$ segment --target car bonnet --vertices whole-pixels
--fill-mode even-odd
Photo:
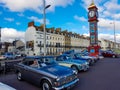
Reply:
[[[72,69],[69,68],[64,66],[58,65],[53,65],[55,66],[51,66],[40,68],[45,72],[59,77],[60,76],[64,76],[68,74],[72,74],[73,73]]]

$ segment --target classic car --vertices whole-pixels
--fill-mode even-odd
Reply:
[[[79,53],[74,53],[71,55],[74,59],[78,60],[87,61],[89,65],[93,65],[94,63],[94,59],[90,58],[85,58]]]
[[[69,67],[73,69],[77,72],[81,71],[84,70],[82,71],[87,71],[89,68],[89,63],[84,61],[81,61],[71,58],[71,56],[67,54],[63,54],[61,55],[56,57],[56,61],[57,61],[59,65],[61,65]]]
[[[100,53],[105,57],[110,57],[115,58],[119,57],[119,54],[116,53],[112,51],[108,50],[109,51],[104,51]]]
[[[50,56],[28,56],[24,58],[22,62],[21,62],[16,65],[15,64],[17,76],[18,81],[19,80],[25,80],[40,86],[42,89],[43,90],[59,90],[67,88],[70,88],[74,86],[79,80],[77,76],[77,72],[74,70],[73,70],[70,68],[59,65],[55,62],[54,57]],[[36,65],[32,66],[34,65],[32,64],[38,64]]]
[[[0,60],[5,60],[7,58],[3,55],[0,55]]]
[[[73,57],[72,58],[76,59],[85,60],[86,58],[86,61],[90,64],[88,65],[93,65],[95,61],[92,57],[90,57],[82,56],[84,55],[80,53],[82,52],[77,52],[74,50],[70,50],[66,51],[62,54],[69,54]]]
[[[16,89],[8,85],[1,82],[0,83],[0,90],[16,90]]]
[[[4,55],[5,58],[8,59],[16,59],[16,57],[14,53],[12,52],[6,52]]]
[[[80,53],[80,55],[84,58],[89,59],[87,58],[92,59],[92,62],[95,63],[98,59],[98,57],[88,55],[90,54],[88,53]]]

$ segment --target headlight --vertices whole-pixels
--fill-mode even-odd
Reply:
[[[84,63],[88,65],[90,63],[86,62]]]
[[[61,85],[60,81],[61,83],[61,78],[59,77],[55,80],[54,85],[56,86],[60,86]]]
[[[56,86],[60,86],[61,85],[60,82],[56,82],[58,81],[54,82],[55,87]]]
[[[60,79],[61,78],[57,78],[56,81],[59,81]]]
[[[73,73],[77,75],[79,73],[75,70],[73,70]]]

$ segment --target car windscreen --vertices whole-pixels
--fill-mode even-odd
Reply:
[[[56,62],[53,57],[43,57],[45,58],[40,58],[39,60],[40,64],[42,62],[48,65],[52,65],[57,63]]]
[[[71,60],[72,58],[72,56],[67,55],[66,58],[67,60]]]
[[[74,55],[78,58],[82,56],[78,53]]]

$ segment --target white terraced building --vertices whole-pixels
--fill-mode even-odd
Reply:
[[[81,49],[85,48],[89,46],[89,40],[88,36],[86,39],[84,36],[79,36],[81,35],[74,33],[66,31],[68,30],[61,31],[61,29],[59,28],[53,29],[55,28],[46,28],[46,51],[48,55],[57,55],[67,50],[72,49]],[[28,22],[28,27],[25,33],[26,50],[25,50],[27,55],[42,55],[44,52],[44,43],[43,39],[44,41],[43,34],[44,36],[43,31],[43,27],[42,25],[40,26],[39,27],[34,25],[34,22],[30,22],[29,24]]]

